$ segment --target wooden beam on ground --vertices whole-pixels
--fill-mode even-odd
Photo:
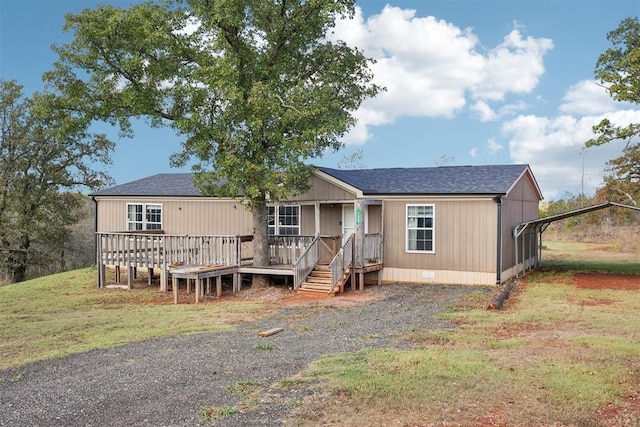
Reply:
[[[259,338],[260,337],[267,337],[283,331],[285,329],[281,328],[273,328],[268,330],[258,333]]]

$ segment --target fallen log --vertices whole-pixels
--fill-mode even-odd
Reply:
[[[492,302],[488,305],[487,310],[495,310],[502,309],[504,302],[508,299],[510,294],[515,287],[515,281],[510,281],[505,284],[503,290],[494,298]]]

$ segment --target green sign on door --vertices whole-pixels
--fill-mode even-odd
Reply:
[[[357,226],[362,224],[362,210],[360,209],[356,209],[356,218],[355,218]]]

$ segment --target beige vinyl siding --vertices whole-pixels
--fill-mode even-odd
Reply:
[[[502,270],[507,272],[507,278],[512,275],[509,271],[515,264],[515,243],[513,235],[514,228],[520,223],[538,218],[538,211],[539,201],[533,187],[529,176],[526,175],[516,183],[508,194],[502,200],[503,206],[502,210],[503,220],[502,236],[503,248],[503,257]],[[527,253],[532,253],[535,249],[535,239],[527,239],[526,246]],[[517,250],[519,251],[523,250],[521,246]]]
[[[289,198],[290,201],[305,201],[309,202],[318,201],[329,201],[352,200],[356,197],[354,194],[334,184],[324,180],[313,174],[310,180],[310,189],[307,193]]]
[[[315,206],[311,205],[302,205],[300,208],[300,235],[309,236],[315,235]],[[282,203],[284,204],[288,204],[290,203]],[[295,204],[294,202],[290,204]]]
[[[385,223],[384,227],[385,237],[384,243],[385,267],[420,271],[427,270],[482,272],[495,272],[497,247],[497,204],[490,199],[469,201],[465,200],[419,200],[385,201]],[[406,248],[406,208],[407,204],[434,204],[434,253],[407,253]]]
[[[240,203],[232,200],[196,199],[129,198],[113,199],[96,199],[99,207],[98,222],[98,231],[107,232],[126,231],[126,207],[128,203],[158,204],[162,205],[162,228],[166,234],[217,235],[252,234],[252,214]]]
[[[368,225],[367,232],[370,234],[380,233],[382,229],[382,205],[367,205],[368,211],[367,215]]]

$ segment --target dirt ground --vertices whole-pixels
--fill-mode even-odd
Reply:
[[[598,290],[599,289],[622,290],[640,290],[640,276],[634,275],[613,274],[591,273],[576,273],[574,276],[574,283],[578,288]]]

